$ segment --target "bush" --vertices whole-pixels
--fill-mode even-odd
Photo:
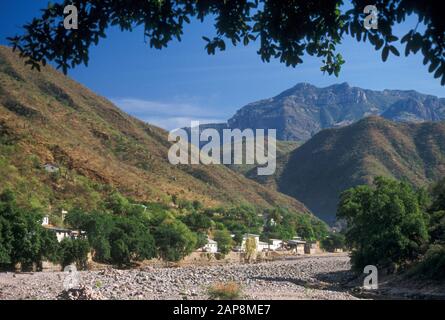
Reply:
[[[409,273],[410,275],[414,275],[418,277],[439,280],[445,280],[445,246],[441,245],[431,245],[423,258]]]
[[[218,251],[222,253],[222,254],[226,254],[229,253],[232,247],[233,239],[232,241],[231,235],[228,230],[224,229],[222,230],[216,230],[214,234],[214,240],[217,242],[218,246]]]
[[[307,214],[291,211],[285,208],[277,207],[266,212],[267,221],[263,231],[264,236],[263,239],[276,239],[289,240],[297,235],[308,241],[314,241],[323,239],[328,233],[328,229],[326,224],[317,218]]]
[[[238,283],[234,282],[230,282],[226,283],[217,283],[213,285],[208,288],[208,292],[209,299],[214,300],[231,300],[240,299],[242,295],[242,291],[240,286]]]
[[[322,240],[321,240],[320,244],[322,249],[329,252],[335,252],[336,249],[344,249],[345,247],[345,238],[343,234],[339,233],[331,233],[331,234]]]
[[[112,263],[121,266],[129,265],[132,261],[139,261],[152,258],[156,255],[154,239],[150,232],[150,226],[147,220],[137,215],[132,215],[127,217],[108,213],[97,213],[87,214],[75,210],[68,215],[66,220],[72,227],[86,231],[88,235],[88,240],[94,251],[94,259],[101,262]]]
[[[155,241],[159,257],[166,261],[178,261],[180,260],[193,251],[196,245],[197,239],[196,235],[188,229],[186,225],[179,221],[170,219],[167,219],[155,229]]]
[[[23,270],[28,270],[35,267],[39,268],[43,260],[57,260],[57,241],[55,235],[42,227],[41,223],[43,216],[38,210],[25,210],[17,206],[14,193],[9,190],[5,190],[0,196],[0,268],[13,269],[16,264],[20,263]]]
[[[149,259],[155,256],[155,245],[154,240],[149,231],[148,226],[134,218],[120,217],[115,217],[114,227],[111,231],[109,235],[111,261],[119,266],[128,265],[133,261],[141,261],[145,259]]]
[[[87,265],[88,254],[90,250],[90,247],[88,241],[83,239],[76,239],[64,238],[60,243],[60,262],[63,268],[64,267],[72,264],[76,264],[77,269],[81,270],[86,269]]]

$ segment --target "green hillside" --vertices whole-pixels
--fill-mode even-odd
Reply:
[[[31,70],[8,48],[0,46],[0,191],[8,187],[17,192],[20,203],[59,212],[61,208],[69,209],[78,206],[91,210],[112,190],[116,189],[125,195],[138,201],[152,201],[171,204],[173,199],[198,200],[206,206],[213,206],[248,203],[258,207],[285,206],[301,212],[309,212],[303,205],[294,199],[267,188],[222,165],[214,166],[170,165],[166,156],[171,143],[167,142],[167,132],[161,129],[138,120],[120,110],[108,101],[48,66],[43,68],[41,72]],[[59,172],[49,173],[42,167],[46,164],[53,164],[59,168]]]
[[[275,187],[282,192],[297,198],[305,204],[319,217],[331,223],[334,219],[339,195],[344,190],[360,184],[371,183],[374,177],[381,175],[406,180],[416,186],[425,186],[431,182],[436,181],[445,175],[445,123],[441,122],[409,123],[396,123],[373,115],[347,127],[323,130],[287,156],[278,159],[277,170],[275,177],[256,177],[253,170],[249,172],[248,176],[258,179],[269,187]]]

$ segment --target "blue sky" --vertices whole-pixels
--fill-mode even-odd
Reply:
[[[250,102],[274,96],[300,82],[308,82],[320,87],[347,81],[351,85],[371,89],[414,89],[418,91],[445,97],[445,88],[440,86],[440,82],[427,72],[427,67],[423,66],[421,56],[398,57],[390,56],[386,63],[382,62],[380,56],[369,44],[347,38],[339,48],[346,61],[339,78],[320,72],[321,60],[311,57],[304,57],[304,63],[296,68],[289,68],[276,61],[269,63],[263,63],[257,54],[255,45],[234,48],[229,46],[226,51],[209,57],[204,49],[205,43],[201,36],[213,36],[214,32],[210,21],[204,23],[194,22],[186,27],[182,42],[172,42],[168,48],[160,50],[151,49],[144,42],[142,30],[138,28],[132,32],[121,32],[117,29],[110,29],[106,38],[101,41],[97,47],[91,48],[89,67],[80,66],[69,72],[69,76],[80,82],[99,94],[108,98],[129,113],[141,119],[168,129],[189,125],[191,119],[203,122],[225,121],[239,108]],[[40,13],[39,9],[46,7],[47,0],[16,0],[0,2],[0,44],[7,44],[6,37],[20,33],[22,25]],[[408,19],[400,29],[401,32],[416,25],[416,19]]]

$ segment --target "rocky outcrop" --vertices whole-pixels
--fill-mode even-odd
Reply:
[[[445,119],[445,99],[419,93],[412,90],[407,91],[395,90],[374,91],[351,86],[347,83],[333,85],[323,88],[319,88],[307,83],[301,83],[275,97],[251,103],[238,110],[234,116],[228,120],[228,127],[244,129],[246,128],[259,129],[273,128],[277,129],[277,139],[282,140],[308,140],[315,134],[323,129],[348,125],[370,115],[379,115],[390,120],[419,122],[426,121],[439,121]]]

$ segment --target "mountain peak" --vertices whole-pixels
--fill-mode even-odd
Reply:
[[[229,126],[239,128],[277,128],[277,138],[281,140],[308,140],[316,133],[323,129],[348,125],[371,115],[379,115],[390,120],[408,122],[437,121],[445,120],[445,99],[439,99],[433,96],[419,93],[412,90],[394,90],[376,91],[353,87],[347,82],[340,83],[320,88],[306,82],[302,82],[272,98],[252,103],[240,109],[229,121]]]
[[[348,82],[343,82],[338,84],[334,84],[328,87],[332,88],[349,88],[351,87]]]

